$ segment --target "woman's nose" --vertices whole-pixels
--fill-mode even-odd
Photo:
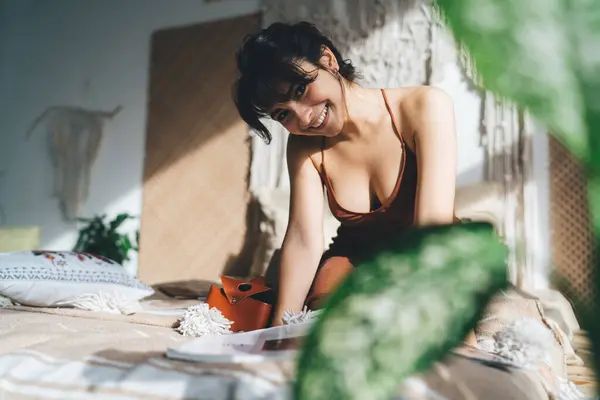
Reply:
[[[294,112],[297,116],[299,127],[305,130],[309,128],[312,122],[313,115],[312,108],[307,106],[301,105],[296,105]]]

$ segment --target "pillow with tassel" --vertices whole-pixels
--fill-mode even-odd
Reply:
[[[95,311],[129,314],[140,311],[139,300],[153,294],[154,290],[126,272],[122,266],[113,260],[87,253],[43,251],[16,252],[0,253],[0,295],[22,305],[42,307],[73,307]]]

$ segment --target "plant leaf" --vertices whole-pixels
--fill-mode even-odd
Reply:
[[[140,246],[140,230],[138,229],[135,234],[136,246],[135,244],[134,250],[139,252]]]
[[[600,127],[600,8],[600,3],[596,0],[567,1],[569,8],[569,21],[573,29],[572,40],[576,55],[578,77],[580,81],[580,87],[585,105],[585,114],[588,131],[588,151],[590,155],[587,159],[583,158],[589,169],[593,169],[595,175],[600,177],[600,136],[597,131]]]
[[[131,218],[132,218],[129,214],[125,213],[120,213],[122,214],[117,215],[114,220],[110,222],[109,226],[109,230],[111,231],[115,231],[122,223]]]
[[[596,0],[437,0],[457,39],[468,49],[487,88],[513,100],[522,107],[526,108],[552,129],[551,131],[583,164],[587,180],[589,205],[593,221],[595,254],[600,254],[600,134],[600,26],[600,3]],[[596,366],[600,366],[600,323],[594,316],[598,312],[579,307],[585,311],[581,315],[581,325],[589,331]],[[592,307],[600,307],[600,257],[595,257],[594,273],[595,303]]]
[[[74,247],[74,251],[87,252],[108,258],[113,260],[120,264],[129,259],[129,251],[136,248],[134,248],[129,237],[116,231],[116,230],[124,221],[133,217],[126,213],[121,213],[115,219],[107,224],[105,222],[106,216],[102,215],[96,216],[90,219],[80,220],[88,224],[79,231],[79,235],[76,243]]]
[[[389,399],[405,377],[427,368],[460,342],[475,324],[485,306],[496,292],[507,285],[505,260],[508,252],[489,224],[467,223],[458,225],[417,229],[394,237],[373,258],[359,266],[330,298],[321,316],[306,339],[299,359],[297,381],[295,388],[296,398],[300,400],[340,399]]]
[[[467,49],[486,88],[525,107],[557,133],[559,139],[581,159],[587,159],[588,155],[583,96],[578,77],[577,52],[573,42],[573,12],[568,8],[565,0],[437,0],[438,5],[458,41]]]

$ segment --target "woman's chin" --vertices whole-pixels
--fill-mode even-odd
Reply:
[[[327,129],[324,129],[321,134],[323,136],[330,137],[334,137],[340,134],[341,133],[341,129],[336,129],[336,127],[332,125],[330,126],[328,126]]]

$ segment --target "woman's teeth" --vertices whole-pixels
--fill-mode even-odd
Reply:
[[[326,105],[323,110],[317,122],[313,127],[313,129],[317,129],[321,127],[323,124],[325,120],[328,113],[328,106]]]

